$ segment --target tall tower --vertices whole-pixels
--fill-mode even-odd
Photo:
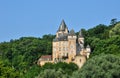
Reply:
[[[66,51],[67,52],[66,50],[67,48],[65,44],[66,43],[67,45],[67,43],[68,29],[66,24],[65,23],[63,19],[60,25],[56,34],[56,37],[53,41],[53,45],[52,49],[53,47],[52,52],[53,61],[56,62],[54,61],[58,61],[62,60],[62,57],[67,55]]]
[[[85,49],[84,48],[84,38],[82,34],[82,31],[79,31],[78,40],[78,42],[80,46],[81,50]]]
[[[73,29],[69,32],[68,37],[69,48],[69,52],[68,56],[69,62],[73,61],[71,60],[75,58],[76,54],[76,43],[77,35],[76,37],[75,33]]]

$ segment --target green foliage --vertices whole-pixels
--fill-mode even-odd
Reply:
[[[119,71],[120,67],[120,57],[116,57],[118,56],[107,54],[109,55],[102,54],[102,55],[91,57],[93,58],[89,59],[83,67],[77,71],[73,73],[72,78],[119,78],[120,76],[120,69]]]
[[[15,69],[9,66],[6,66],[2,60],[0,60],[0,78],[15,78],[19,77],[19,73],[18,72],[14,70]]]
[[[98,40],[98,42],[96,42],[92,41],[94,42],[90,44],[95,44],[94,49],[92,55],[98,55],[102,53],[109,54],[113,54],[119,56],[120,56],[120,45],[119,47],[120,43],[120,36],[118,37],[114,37],[104,40]]]
[[[117,23],[117,19],[115,18],[111,19],[111,20],[110,24],[113,25],[115,25]]]
[[[63,62],[59,62],[54,64],[50,63],[47,63],[43,66],[41,68],[42,70],[49,69],[53,69],[57,70],[60,69],[64,70],[65,73],[71,75],[74,70],[75,72],[78,68],[78,66],[77,65],[73,63],[68,63],[70,64]]]
[[[55,39],[55,35],[47,34],[49,35],[43,35],[43,38],[41,39],[52,41],[53,39],[54,37]]]
[[[119,36],[120,34],[120,23],[118,23],[110,30],[109,35],[111,37]]]
[[[41,71],[41,67],[36,65],[32,66],[28,71],[29,72],[25,72],[27,73],[22,77],[25,78],[35,78],[33,77],[38,76],[39,72]]]
[[[97,26],[93,28],[88,30],[87,33],[88,31],[88,37],[96,37],[102,39],[106,39],[104,38],[108,37],[108,35],[106,31],[107,31],[108,27],[106,25],[100,24],[98,25]],[[106,35],[105,36],[105,34],[106,34]]]
[[[10,42],[6,42],[0,43],[0,51],[1,59],[6,62],[4,62],[5,64],[10,66],[14,68],[15,70],[20,72],[20,76],[22,77],[31,67],[37,63],[38,58],[42,55],[51,54],[52,52],[52,43],[51,39],[55,36],[50,35],[50,36],[48,34],[47,39],[43,38],[45,39],[40,38],[28,37],[23,37],[17,40],[11,40]],[[48,38],[50,37],[50,39]]]
[[[73,63],[69,63],[69,64],[64,62],[60,62],[55,64],[50,63],[46,63],[45,65],[41,67],[41,69],[40,74],[35,78],[69,78],[69,76],[71,76],[73,72],[74,71],[78,70],[78,66],[77,65]]]
[[[60,62],[55,64],[51,63],[47,63],[41,67],[39,66],[32,66],[24,76],[23,78],[34,78],[32,77],[41,78],[59,78],[57,77],[64,78],[68,78],[71,74],[72,76],[73,71],[74,71],[78,70],[78,66],[77,65],[73,63],[68,63],[70,64],[66,63]]]
[[[66,74],[65,73],[62,69],[54,70],[56,69],[47,69],[42,72],[36,77],[34,78],[67,78],[70,77]]]

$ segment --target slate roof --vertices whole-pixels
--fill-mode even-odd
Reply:
[[[71,31],[70,29],[69,35],[71,36],[75,36],[75,33],[73,29]]]
[[[65,30],[67,27],[64,21],[63,19],[59,27],[58,31],[65,31]]]
[[[67,41],[68,39],[67,34],[66,36],[64,35],[62,36],[61,36],[58,38],[53,39],[54,42],[59,41]]]
[[[83,37],[82,32],[83,31],[79,31],[79,36],[78,34],[79,39],[81,37]]]

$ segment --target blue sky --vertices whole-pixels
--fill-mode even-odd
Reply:
[[[37,37],[41,37],[45,34],[55,34],[60,24],[62,19],[64,19],[69,29],[72,29],[72,27],[75,31],[76,32],[80,30],[81,28],[88,29],[93,27],[99,24],[104,24],[109,25],[111,19],[113,18],[117,18],[117,20],[120,20],[120,0],[0,0],[0,42],[7,41],[8,41],[11,39],[18,39],[21,37],[26,37],[30,36]]]

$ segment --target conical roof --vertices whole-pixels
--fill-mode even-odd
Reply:
[[[71,29],[69,33],[69,35],[73,35],[71,36],[75,35],[74,29]]]
[[[78,37],[83,37],[82,32],[80,29]]]
[[[65,30],[67,27],[64,21],[63,19],[59,27],[58,31],[65,31]]]
[[[88,44],[86,48],[90,48],[90,44],[89,46]]]

